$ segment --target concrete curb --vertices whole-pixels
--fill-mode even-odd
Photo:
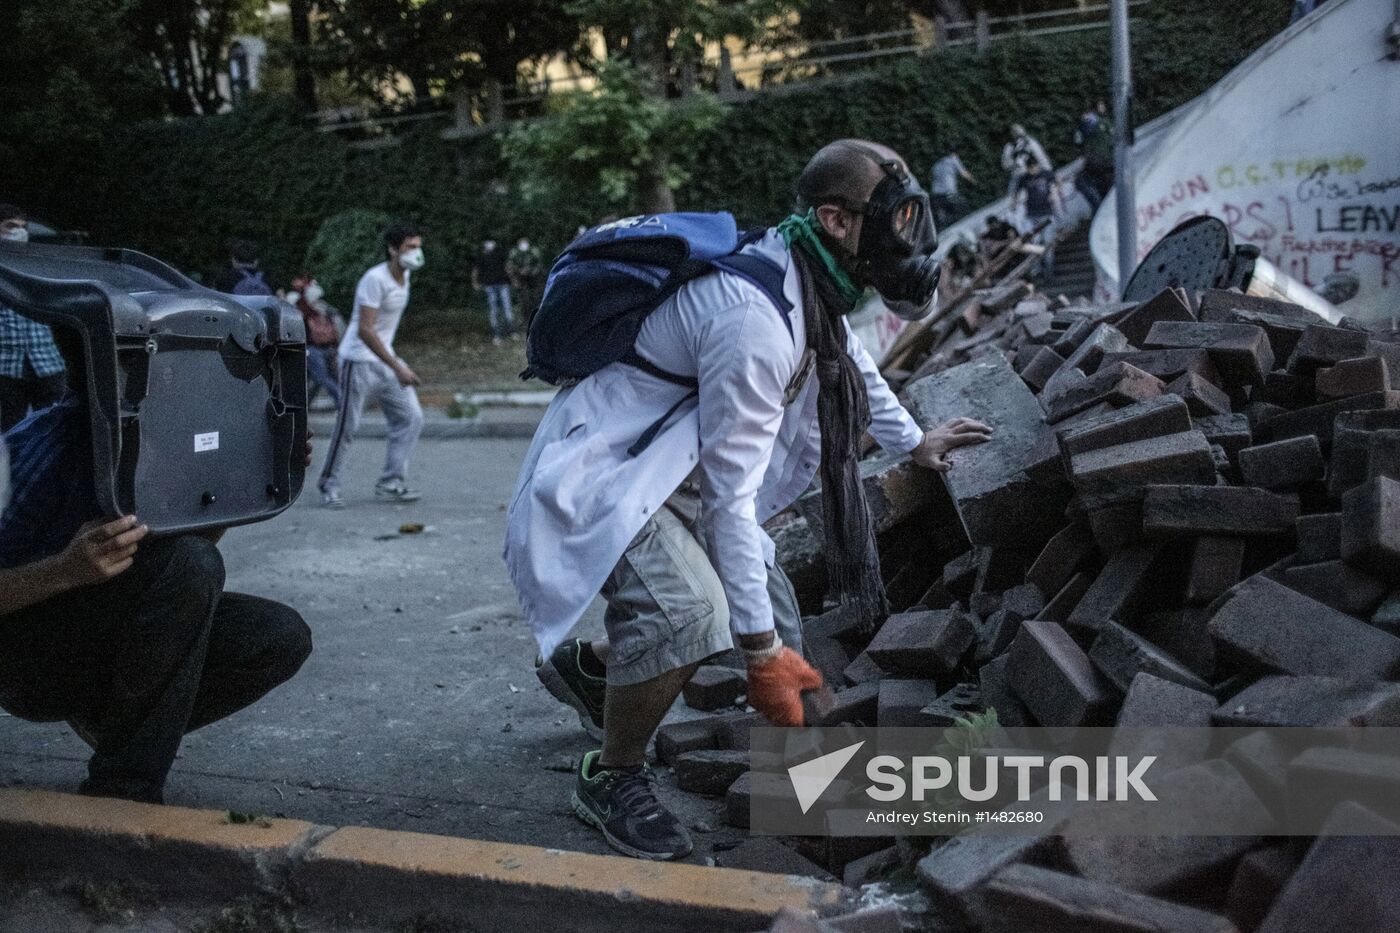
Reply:
[[[486,419],[453,419],[427,415],[421,437],[434,439],[497,438],[528,439],[533,436],[540,418]],[[355,433],[356,438],[385,438],[388,432],[387,422],[378,417],[363,417]],[[317,441],[323,442],[334,431],[335,419],[332,413],[313,413],[308,421]]]
[[[227,813],[81,797],[42,790],[0,789],[0,873],[27,878],[76,875],[141,882],[173,898],[230,898],[258,893],[284,895],[317,913],[346,922],[403,923],[424,915],[466,923],[470,929],[559,929],[560,918],[568,917],[570,930],[603,933],[704,930],[711,933],[763,929],[784,906],[827,915],[841,906],[842,888],[799,877],[576,853],[536,847],[359,827],[333,828],[292,820],[270,819],[234,824]]]

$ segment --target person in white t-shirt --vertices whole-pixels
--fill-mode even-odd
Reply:
[[[373,490],[376,500],[407,503],[419,499],[420,493],[406,486],[408,461],[421,433],[424,418],[415,388],[421,381],[408,364],[394,353],[393,340],[409,299],[410,275],[425,264],[421,235],[415,227],[397,222],[384,230],[383,243],[387,258],[364,273],[356,288],[351,319],[339,346],[341,403],[319,483],[324,507],[344,508],[339,479],[365,402],[371,399],[377,400],[389,424],[385,467]]]

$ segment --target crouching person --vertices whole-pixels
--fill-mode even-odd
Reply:
[[[82,401],[71,394],[55,406],[30,416],[4,436],[11,463],[11,498],[0,517],[0,705],[15,716],[34,721],[66,721],[93,749],[82,793],[158,803],[183,735],[245,708],[294,675],[311,652],[311,632],[295,610],[274,601],[224,591],[224,567],[214,535],[188,534],[154,539],[134,515],[111,520],[101,518],[96,501],[88,414]]]
[[[857,468],[859,446],[866,429],[887,449],[911,453],[920,465],[946,471],[948,450],[988,439],[988,427],[964,418],[925,433],[902,408],[844,319],[867,286],[877,289],[892,310],[914,320],[933,307],[938,276],[928,199],[896,153],[874,143],[846,139],[821,149],[800,176],[798,213],[741,246],[738,259],[690,280],[646,315],[629,353],[558,393],[536,434],[510,508],[505,554],[520,600],[541,644],[540,678],[556,697],[577,709],[586,728],[602,734],[602,748],[582,757],[572,807],[620,852],[647,859],[683,858],[693,847],[683,824],[658,800],[644,754],[655,729],[701,662],[738,644],[748,665],[750,704],[778,726],[802,724],[801,692],[821,686],[821,676],[804,660],[798,603],[760,524],[791,504],[820,473],[831,594],[873,626],[888,612],[871,525]],[[606,640],[564,639],[599,590],[606,602]],[[673,221],[647,217],[599,228],[598,236],[644,235]],[[533,330],[548,326],[548,297]]]

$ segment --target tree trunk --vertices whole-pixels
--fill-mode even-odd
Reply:
[[[643,214],[675,212],[675,196],[666,181],[668,162],[664,156],[658,156],[639,170],[638,182],[639,188],[638,194]]]
[[[305,113],[314,113],[318,108],[315,78],[310,59],[311,34],[309,17],[310,13],[310,0],[289,0],[292,40],[292,64],[294,75],[295,96],[301,110]]]

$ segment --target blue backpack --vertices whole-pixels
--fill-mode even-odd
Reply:
[[[727,213],[668,213],[633,217],[593,227],[576,238],[552,264],[541,303],[530,325],[527,343],[527,368],[521,378],[536,377],[555,385],[577,381],[612,363],[625,362],[663,380],[695,390],[696,379],[669,373],[641,357],[633,347],[645,318],[687,282],[716,271],[726,271],[742,277],[760,289],[781,313],[786,324],[792,305],[783,296],[784,270],[762,257],[741,253],[737,250],[761,236],[762,231],[741,236],[733,216]]]

